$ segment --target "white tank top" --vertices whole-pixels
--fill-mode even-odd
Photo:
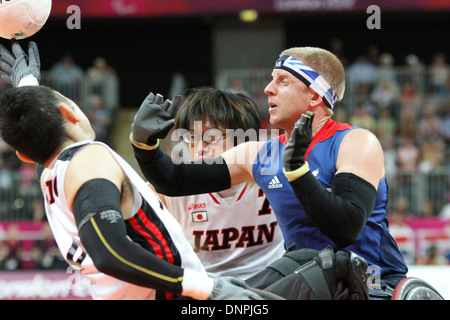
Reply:
[[[224,199],[217,193],[210,193],[190,196],[176,197],[165,197],[167,207],[181,225],[188,240],[202,262],[207,272],[211,277],[226,276],[232,276],[242,279],[246,279],[263,269],[272,262],[282,256],[285,251],[283,238],[274,213],[259,186],[254,183],[243,183],[233,187],[234,195]]]
[[[170,237],[169,239],[165,239],[169,246],[175,246],[179,254],[181,262],[181,267],[205,273],[204,269],[200,261],[185,238],[182,229],[178,223],[162,204],[158,196],[154,193],[129,164],[110,148],[102,142],[80,141],[64,149],[50,167],[48,172],[44,178],[45,184],[44,201],[47,218],[59,248],[62,254],[70,265],[81,270],[82,274],[90,279],[91,285],[91,292],[94,299],[155,299],[155,289],[137,286],[117,279],[100,272],[96,269],[90,257],[82,247],[75,221],[74,215],[69,208],[64,192],[65,174],[71,159],[80,146],[88,144],[99,144],[107,148],[119,164],[131,182],[134,196],[133,214],[129,221],[138,217],[143,198],[149,204],[156,214],[158,219],[162,222]]]

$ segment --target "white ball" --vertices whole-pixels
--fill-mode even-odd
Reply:
[[[51,12],[52,2],[51,0],[0,0],[0,37],[7,39],[23,39],[32,36],[42,28],[46,22]]]

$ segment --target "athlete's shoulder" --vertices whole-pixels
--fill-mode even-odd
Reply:
[[[355,129],[346,134],[340,146],[336,167],[338,172],[351,172],[368,181],[373,184],[375,188],[377,188],[380,180],[384,175],[384,160],[383,151],[380,142],[374,134],[368,130],[360,128]]]
[[[104,144],[90,143],[85,145],[76,152],[71,159],[66,172],[66,192],[70,189],[74,191],[74,194],[82,184],[92,179],[101,178],[109,180],[114,183],[120,188],[125,178],[125,174],[121,166],[116,160],[108,147]]]
[[[88,168],[93,167],[104,166],[113,161],[114,158],[108,146],[102,143],[87,143],[77,148],[71,158],[66,160],[71,161],[71,165],[75,164],[79,164],[84,165]]]
[[[364,146],[368,147],[366,148],[374,147],[377,149],[381,148],[381,146],[378,139],[374,133],[373,133],[369,130],[362,128],[358,127],[354,127],[354,130],[349,131],[346,135],[343,141],[343,143],[347,144],[352,145],[355,147]]]

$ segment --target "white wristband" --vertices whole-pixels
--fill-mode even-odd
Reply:
[[[214,285],[214,279],[204,274],[187,269],[184,269],[184,273],[182,283],[181,282],[182,288],[182,295],[185,296],[190,297],[197,300],[205,300],[209,298],[213,289]]]
[[[38,86],[39,84],[39,82],[37,78],[35,78],[32,74],[28,74],[30,75],[27,75],[20,80],[17,87],[28,86]]]

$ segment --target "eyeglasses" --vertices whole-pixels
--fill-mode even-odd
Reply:
[[[220,132],[217,128],[216,130],[209,130],[205,131],[203,135],[199,135],[191,132],[189,135],[183,135],[183,141],[188,144],[192,146],[197,145],[201,143],[205,144],[206,146],[218,144],[219,142],[223,141],[227,135],[228,134]]]

